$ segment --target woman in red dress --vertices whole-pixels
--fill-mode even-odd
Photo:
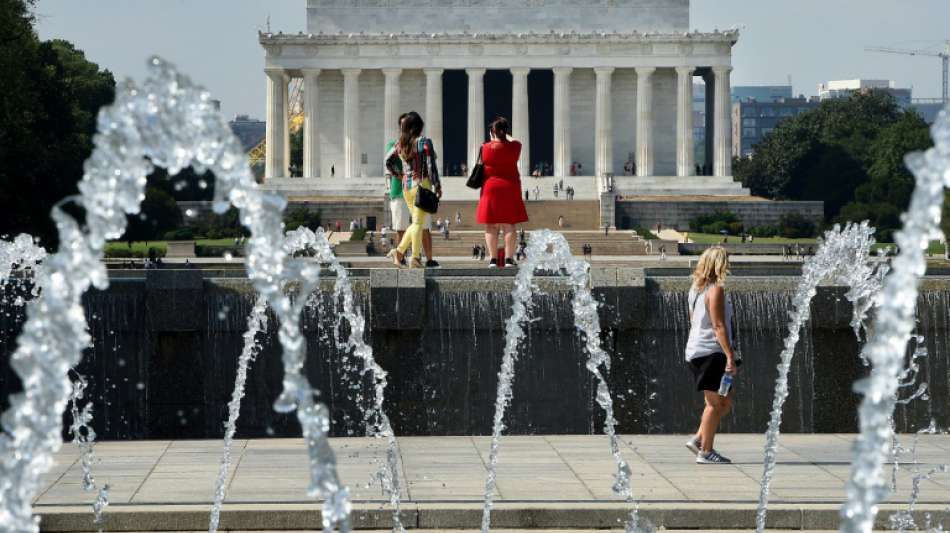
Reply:
[[[515,266],[514,257],[516,246],[515,225],[529,221],[523,198],[519,172],[517,166],[522,147],[520,142],[509,138],[511,124],[504,118],[498,117],[490,125],[490,141],[482,145],[481,152],[485,178],[476,215],[477,223],[485,225],[485,234],[486,246],[490,255],[489,268],[501,267],[497,258],[499,228],[504,232],[505,256],[505,265]]]

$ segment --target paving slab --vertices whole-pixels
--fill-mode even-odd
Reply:
[[[505,436],[501,442],[493,523],[502,528],[581,528],[610,529],[620,527],[632,508],[612,493],[615,467],[605,436]],[[752,526],[762,470],[763,435],[725,435],[718,437],[716,447],[736,461],[733,465],[697,465],[684,447],[685,435],[621,436],[622,454],[633,470],[632,485],[644,515],[667,528],[747,528]],[[184,531],[205,529],[221,452],[220,441],[150,441],[146,442],[108,442],[97,444],[94,471],[98,484],[110,484],[109,531]],[[480,521],[490,437],[415,437],[398,439],[404,522],[415,528],[477,528]],[[229,529],[319,530],[319,505],[305,495],[309,477],[302,439],[252,439],[235,441],[225,509]],[[834,529],[849,473],[851,435],[782,435],[770,503],[770,524],[777,528]],[[385,442],[369,438],[343,438],[331,440],[338,457],[340,477],[349,485],[355,506],[354,525],[362,529],[387,528],[392,521],[386,498],[373,478],[385,459]],[[47,531],[92,531],[89,506],[96,494],[80,489],[81,469],[75,447],[65,446],[56,456],[54,468],[43,477],[44,487],[34,506]],[[950,474],[939,473],[921,483],[919,508],[944,517],[950,504]],[[926,472],[950,460],[950,436],[938,435],[918,440],[919,470]],[[913,456],[904,455],[888,510],[906,506],[914,479]],[[902,441],[908,445],[913,437],[903,436]]]

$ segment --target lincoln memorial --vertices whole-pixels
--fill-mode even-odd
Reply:
[[[412,109],[421,113],[439,154],[444,176],[454,176],[472,165],[478,147],[486,138],[486,124],[496,115],[510,117],[515,137],[525,145],[519,167],[525,177],[540,168],[549,176],[586,180],[590,186],[578,188],[579,196],[601,201],[604,190],[631,196],[658,195],[748,196],[748,191],[732,180],[730,79],[732,50],[738,38],[737,31],[692,31],[688,0],[307,0],[307,33],[261,32],[267,88],[265,187],[294,196],[373,196],[380,194],[384,143],[396,135],[398,114]],[[700,78],[706,86],[706,125],[694,124],[693,85]],[[292,79],[302,79],[302,119],[292,125],[288,87]],[[290,128],[302,128],[303,165],[290,172]],[[705,126],[705,161],[696,161],[695,126]],[[449,179],[448,199],[474,198],[463,186],[453,187]]]

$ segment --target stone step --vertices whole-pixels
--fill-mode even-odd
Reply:
[[[519,226],[527,230],[544,229],[557,229],[558,216],[565,216],[565,230],[594,230],[600,226],[600,205],[598,201],[582,200],[543,200],[541,201],[530,201],[526,203],[529,218],[528,222]],[[443,200],[440,206],[440,212],[434,218],[443,218],[448,217],[450,221],[450,230],[482,230],[482,226],[476,223],[477,198],[470,201],[463,201]],[[462,216],[462,224],[458,225],[455,218],[458,211]]]
[[[631,504],[614,501],[572,502],[559,501],[518,503],[497,501],[492,512],[492,526],[499,530],[514,529],[543,530],[615,530],[630,518]],[[691,530],[750,530],[755,528],[756,504],[751,502],[705,502],[677,501],[660,503],[646,502],[638,504],[640,515],[659,528]],[[207,531],[208,505],[155,504],[113,505],[105,511],[103,531]],[[263,503],[227,504],[222,509],[220,527],[227,531],[245,530],[318,531],[322,530],[322,518],[318,505],[308,503]],[[404,526],[413,530],[477,530],[482,516],[482,503],[473,501],[436,503],[404,501],[400,519]],[[771,503],[766,523],[770,529],[781,530],[832,531],[840,524],[840,502],[826,503]],[[42,506],[36,510],[42,521],[42,530],[48,532],[96,532],[88,506]],[[351,517],[353,530],[392,530],[392,510],[380,503],[354,503]],[[921,504],[912,512],[917,523],[925,523],[926,515],[941,516],[946,507],[939,504]],[[875,530],[887,530],[888,517],[906,506],[881,505],[875,521]]]

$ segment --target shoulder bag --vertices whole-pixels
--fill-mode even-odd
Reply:
[[[482,148],[480,148],[477,160],[466,182],[466,186],[473,189],[479,189],[483,187],[485,179],[484,172],[484,167],[482,159]]]
[[[417,163],[419,172],[422,177],[417,187],[414,205],[426,213],[433,214],[438,211],[439,203],[439,198],[436,193],[428,189],[421,187],[421,182],[427,172],[425,148],[425,139],[420,137],[417,149],[418,157]]]

